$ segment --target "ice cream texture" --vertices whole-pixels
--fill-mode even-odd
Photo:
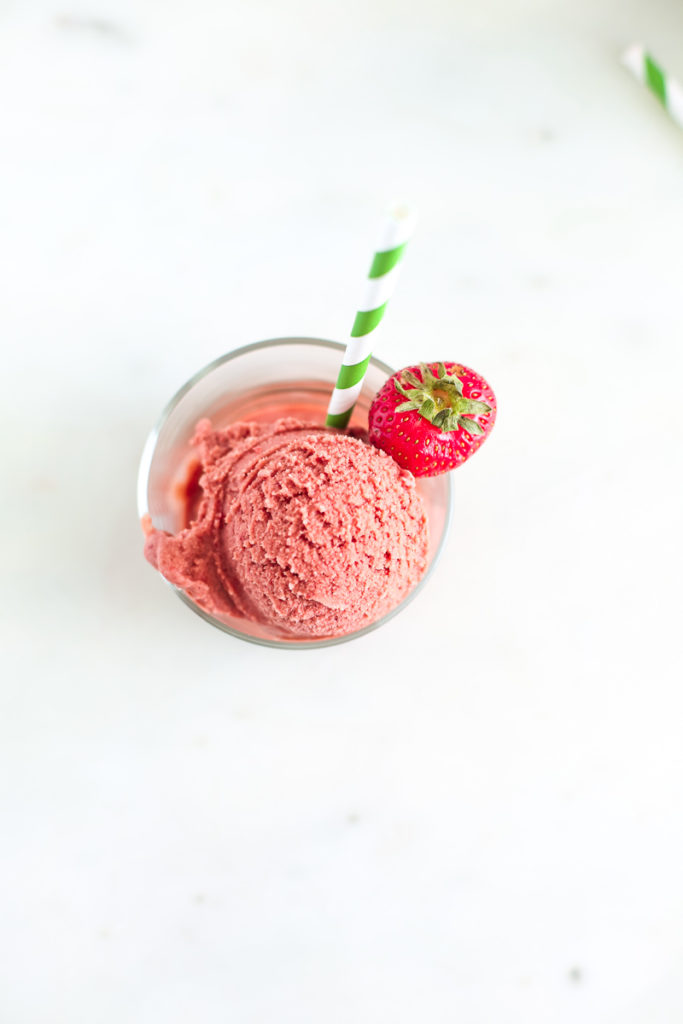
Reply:
[[[428,539],[425,511],[412,474],[361,438],[289,417],[267,424],[243,421],[216,431],[207,419],[197,425],[193,441],[199,460],[201,499],[190,521],[175,536],[148,526],[144,554],[166,579],[184,590],[196,604],[211,614],[243,617],[272,627],[281,633],[308,638],[343,635],[360,629],[386,614],[408,594],[426,570]]]

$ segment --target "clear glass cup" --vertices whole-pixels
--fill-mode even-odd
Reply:
[[[198,421],[207,416],[218,429],[240,420],[271,421],[275,416],[289,415],[323,424],[345,346],[336,342],[309,338],[285,338],[253,343],[228,353],[197,372],[171,399],[146,441],[139,469],[137,495],[139,517],[149,515],[155,527],[175,534],[186,525],[187,481],[196,457],[189,444]],[[341,636],[309,639],[286,635],[276,628],[229,615],[213,615],[200,608],[180,589],[170,584],[184,603],[207,622],[231,635],[261,645],[279,648],[321,648],[362,636],[391,619],[419,593],[431,574],[445,543],[451,514],[451,488],[450,473],[435,477],[418,479],[417,486],[424,503],[429,529],[428,565],[425,574],[409,594],[390,612],[360,630]],[[371,360],[349,426],[367,429],[369,407],[376,393],[393,370],[374,356]]]

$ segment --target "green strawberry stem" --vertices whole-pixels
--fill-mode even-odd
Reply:
[[[407,400],[396,407],[396,412],[415,411],[443,432],[450,432],[461,428],[473,436],[483,434],[484,430],[471,416],[484,414],[491,411],[491,406],[486,403],[463,397],[462,383],[455,373],[448,374],[443,363],[438,363],[436,376],[427,364],[420,363],[421,380],[409,370],[403,372],[394,382],[397,390]]]

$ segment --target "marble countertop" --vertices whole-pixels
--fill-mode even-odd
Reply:
[[[638,39],[683,79],[683,10],[667,0],[555,0],[304,3],[127,0],[33,1],[0,12],[0,177],[2,504],[0,783],[0,1019],[3,1024],[370,1023],[670,1024],[683,1016],[683,773],[680,684],[682,429],[676,389],[682,367],[680,253],[683,234],[683,134],[619,64],[620,49]],[[397,367],[421,358],[454,358],[479,368],[496,388],[501,412],[491,441],[454,479],[455,511],[450,543],[432,581],[410,608],[372,635],[334,649],[291,653],[257,648],[222,635],[191,614],[142,560],[134,481],[144,438],[168,398],[196,369],[238,344],[288,334],[346,338],[382,207],[403,196],[420,208],[420,225],[376,344],[376,354]]]

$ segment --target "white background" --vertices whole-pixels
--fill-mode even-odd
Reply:
[[[481,0],[477,2],[356,0],[333,4],[255,0],[23,0],[0,9],[0,410],[2,571],[0,1021],[4,1024],[283,1024],[490,1024],[668,1024],[683,1018],[683,859],[680,649],[683,134],[618,63],[622,47],[640,40],[683,80],[683,8],[673,0]],[[288,334],[345,339],[353,318],[382,208],[395,197],[416,203],[422,218],[374,350],[396,366],[422,359],[459,359],[483,371],[498,393],[500,413],[491,441],[455,478],[455,517],[448,550],[427,589],[405,612],[372,636],[328,651],[279,652],[234,641],[195,618],[144,562],[134,500],[137,463],[145,437],[167,399],[197,368],[237,344]]]

